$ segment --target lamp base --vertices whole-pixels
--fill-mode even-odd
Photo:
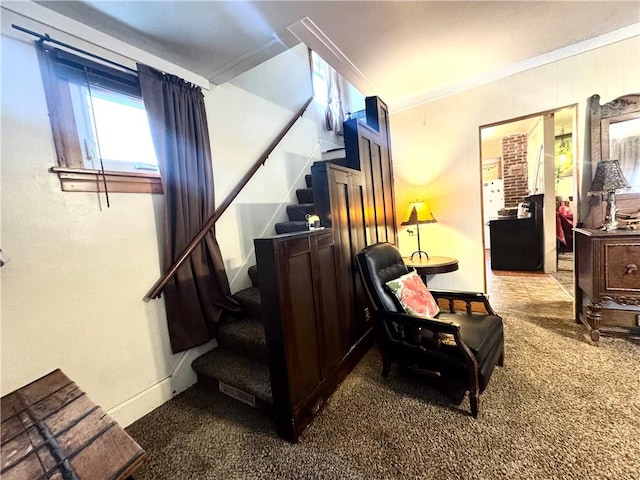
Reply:
[[[616,230],[622,228],[619,224],[616,217],[617,213],[616,200],[615,191],[607,192],[607,205],[605,215],[604,223],[600,229],[604,231],[611,231]]]
[[[428,260],[429,258],[427,252],[420,250],[413,252],[409,258],[413,260],[414,255],[418,255],[419,258],[422,258],[423,254]]]

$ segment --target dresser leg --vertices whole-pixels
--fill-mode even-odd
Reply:
[[[587,307],[586,317],[589,324],[591,328],[590,333],[591,340],[598,343],[600,336],[600,330],[601,313],[602,305],[599,303],[590,303]]]

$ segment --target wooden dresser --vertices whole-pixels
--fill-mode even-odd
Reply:
[[[618,230],[607,232],[599,230],[583,229],[575,229],[576,320],[583,322],[589,329],[592,341],[599,341],[600,333],[609,334],[628,335],[634,327],[638,327],[640,315],[640,230]]]

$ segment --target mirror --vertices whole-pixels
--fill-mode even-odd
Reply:
[[[600,95],[592,95],[591,100],[591,161],[593,172],[598,161],[615,159],[619,160],[620,167],[627,181],[631,184],[631,188],[619,194],[640,192],[640,94],[633,94],[620,97],[608,103],[600,105]]]
[[[608,149],[608,153],[603,149],[603,156],[612,159],[618,159],[622,171],[625,177],[632,186],[631,191],[640,191],[640,112],[633,118],[626,119],[622,118],[618,121],[608,123],[608,129],[609,137],[607,142],[603,137],[604,144]]]

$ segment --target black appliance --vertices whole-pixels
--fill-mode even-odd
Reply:
[[[543,194],[536,194],[525,197],[524,203],[528,205],[528,211],[531,217],[500,217],[489,221],[491,266],[491,270],[522,271],[535,271],[542,270],[544,261],[543,238]]]

